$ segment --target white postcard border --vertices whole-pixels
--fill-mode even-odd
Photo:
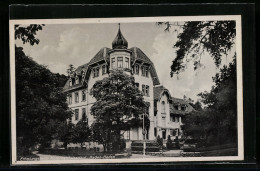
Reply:
[[[9,24],[10,54],[10,82],[11,86],[10,90],[11,94],[11,130],[11,165],[24,165],[31,164],[29,165],[48,164],[70,164],[105,163],[137,163],[150,162],[154,163],[161,162],[178,162],[213,161],[219,161],[217,162],[226,161],[233,161],[244,160],[244,143],[243,120],[243,93],[242,70],[242,44],[241,15],[219,15],[215,16],[182,16],[174,17],[170,16],[164,17],[140,17],[118,18],[92,18],[70,19],[44,19],[22,20],[10,20]],[[16,139],[16,110],[15,87],[15,46],[14,25],[17,24],[70,24],[105,23],[120,23],[143,22],[158,22],[175,21],[173,22],[182,21],[209,21],[209,20],[213,21],[228,20],[236,20],[236,32],[237,72],[237,112],[238,146],[238,156],[231,156],[209,157],[163,157],[153,158],[119,159],[97,159],[65,160],[57,160],[35,161],[16,161],[17,154]]]

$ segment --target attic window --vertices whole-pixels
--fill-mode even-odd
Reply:
[[[137,63],[135,66],[135,74],[139,75],[139,65]]]
[[[145,76],[148,77],[148,67],[145,67]]]
[[[181,110],[184,111],[186,110],[186,106],[181,106]]]
[[[79,84],[79,78],[77,76],[76,79],[75,84]]]
[[[69,80],[69,85],[71,88],[72,84],[72,80]]]
[[[100,76],[99,75],[99,67],[95,67],[97,68],[93,68],[93,78]]]
[[[103,65],[102,68],[102,75],[106,74],[107,73],[107,69],[106,65]]]

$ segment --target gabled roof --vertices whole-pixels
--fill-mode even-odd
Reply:
[[[160,83],[155,67],[153,63],[141,49],[137,47],[133,47],[128,50],[132,51],[131,56],[131,60],[132,62],[137,61],[135,60],[141,61],[150,65],[151,65],[151,74],[153,81],[154,85],[159,85]]]
[[[184,115],[194,110],[193,108],[189,103],[182,99],[172,98],[173,100],[171,104],[169,105],[170,109],[170,113],[173,114],[177,114]],[[186,107],[186,110],[185,111],[181,110],[178,110],[174,107],[178,104],[187,106]]]
[[[165,90],[168,90],[163,86],[162,85],[160,86],[154,87],[153,92],[154,90],[154,100],[159,100],[161,97],[162,92]]]
[[[132,60],[140,60],[147,63],[152,64],[154,63],[146,56],[146,55],[142,50],[137,47],[131,47],[133,48],[128,49],[132,51]]]
[[[104,60],[106,61],[109,56],[108,55],[108,51],[112,50],[111,49],[106,47],[102,48],[101,48],[97,54],[90,60],[89,65],[91,65],[101,61]]]
[[[89,65],[89,63],[86,63],[86,64],[79,66],[74,72],[78,75],[80,75],[82,71],[86,71]]]
[[[161,85],[161,86],[154,87],[154,100],[158,101],[160,100],[163,93],[163,92],[167,92],[169,96],[170,106],[169,104],[170,109],[170,113],[173,114],[181,114],[183,115],[192,111],[193,110],[194,110],[192,106],[186,101],[182,99],[172,97],[169,92],[165,87]],[[186,111],[179,110],[175,109],[176,104],[177,105],[185,105],[187,109],[186,110]]]

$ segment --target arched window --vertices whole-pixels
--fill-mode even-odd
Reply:
[[[166,102],[162,101],[161,106],[161,113],[166,113],[166,110],[165,103]]]

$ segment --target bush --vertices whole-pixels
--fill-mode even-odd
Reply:
[[[162,148],[163,144],[163,140],[164,139],[160,138],[159,134],[157,137],[157,141],[158,145]]]
[[[170,135],[168,135],[166,146],[168,150],[169,150],[173,149],[173,145]]]
[[[154,146],[149,146],[151,147],[146,147],[145,151],[146,150],[148,152],[158,152],[160,149],[158,147]],[[134,151],[143,151],[143,146],[135,146],[131,147],[131,150]]]
[[[180,146],[178,136],[174,139],[175,148],[180,149]]]

